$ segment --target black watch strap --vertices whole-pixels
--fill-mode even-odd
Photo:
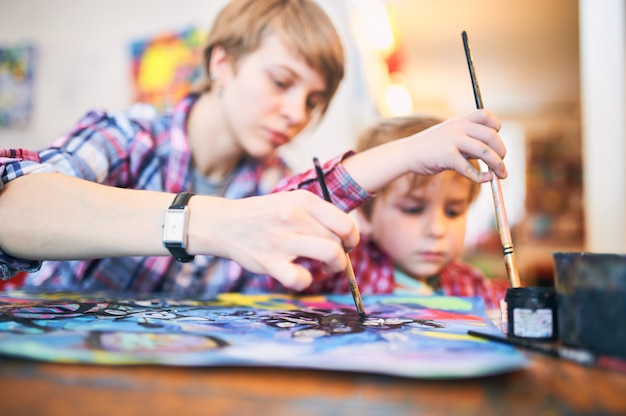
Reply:
[[[173,209],[184,209],[184,208],[188,203],[190,199],[194,194],[190,192],[182,192],[178,194],[177,194],[170,207],[168,208]]]
[[[194,256],[187,253],[185,249],[187,232],[186,229],[187,224],[186,223],[187,219],[185,216],[184,233],[184,241],[171,242],[167,241],[162,242],[164,245],[176,259],[178,262],[190,262],[194,260]],[[177,194],[174,200],[168,209],[167,215],[173,210],[187,210],[187,205],[190,199],[194,194],[190,192],[183,192],[178,194]]]
[[[176,244],[166,243],[165,246],[176,260],[183,263],[190,262],[194,260],[195,256],[188,254],[185,249]]]

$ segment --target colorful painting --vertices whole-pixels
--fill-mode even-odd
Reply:
[[[166,33],[149,39],[133,42],[131,46],[132,60],[132,77],[134,85],[134,101],[152,104],[160,110],[173,106],[190,91],[195,81],[199,78],[202,69],[200,48],[202,39],[202,35],[198,29],[190,28],[177,33]]]
[[[64,293],[37,295],[18,291],[0,293],[0,354],[27,359],[55,362],[119,365],[148,364],[183,366],[252,366],[317,369],[385,374],[412,378],[468,378],[508,372],[527,366],[527,359],[510,346],[467,336],[468,329],[498,333],[496,327],[487,319],[482,299],[439,296],[426,297],[383,295],[363,297],[367,318],[360,319],[350,295],[295,297],[284,295],[254,295],[224,294],[212,300],[194,300],[111,297],[104,294],[90,296]]]
[[[35,47],[31,45],[20,45],[6,46],[0,46],[0,128],[11,127],[23,127],[29,123],[33,106],[33,91],[34,75]]]

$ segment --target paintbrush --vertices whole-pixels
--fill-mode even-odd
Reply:
[[[497,227],[503,249],[504,261],[510,286],[514,288],[520,287],[521,284],[516,262],[514,249],[504,203],[503,199],[501,186],[499,178],[493,173],[491,181],[491,187],[494,203]],[[484,108],[480,91],[473,63],[466,31],[462,31],[462,36],[471,79],[477,108],[482,109]]]
[[[361,296],[349,255],[346,252],[346,260],[347,262],[345,272],[356,307],[361,319],[366,319],[367,315],[365,312]],[[332,203],[323,172],[319,163],[319,160],[315,157],[313,160],[317,177],[324,199],[328,202]]]
[[[626,372],[626,361],[615,357],[599,354],[583,349],[561,346],[554,344],[538,344],[531,341],[496,335],[470,330],[467,331],[468,335],[487,340],[526,349],[580,364],[588,366],[597,366],[603,368],[622,372]]]

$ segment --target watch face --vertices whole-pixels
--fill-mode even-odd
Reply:
[[[183,209],[168,209],[166,213],[163,234],[163,243],[177,243],[181,245],[181,247],[185,247],[185,239],[186,229],[185,231],[186,224],[187,208]]]

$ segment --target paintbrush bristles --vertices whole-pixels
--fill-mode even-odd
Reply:
[[[349,256],[346,252],[346,260],[347,262],[346,266],[345,271],[353,298],[355,302],[355,305],[360,316],[363,319],[367,318],[367,314],[365,313],[363,304],[359,288],[356,279],[351,261]]]

